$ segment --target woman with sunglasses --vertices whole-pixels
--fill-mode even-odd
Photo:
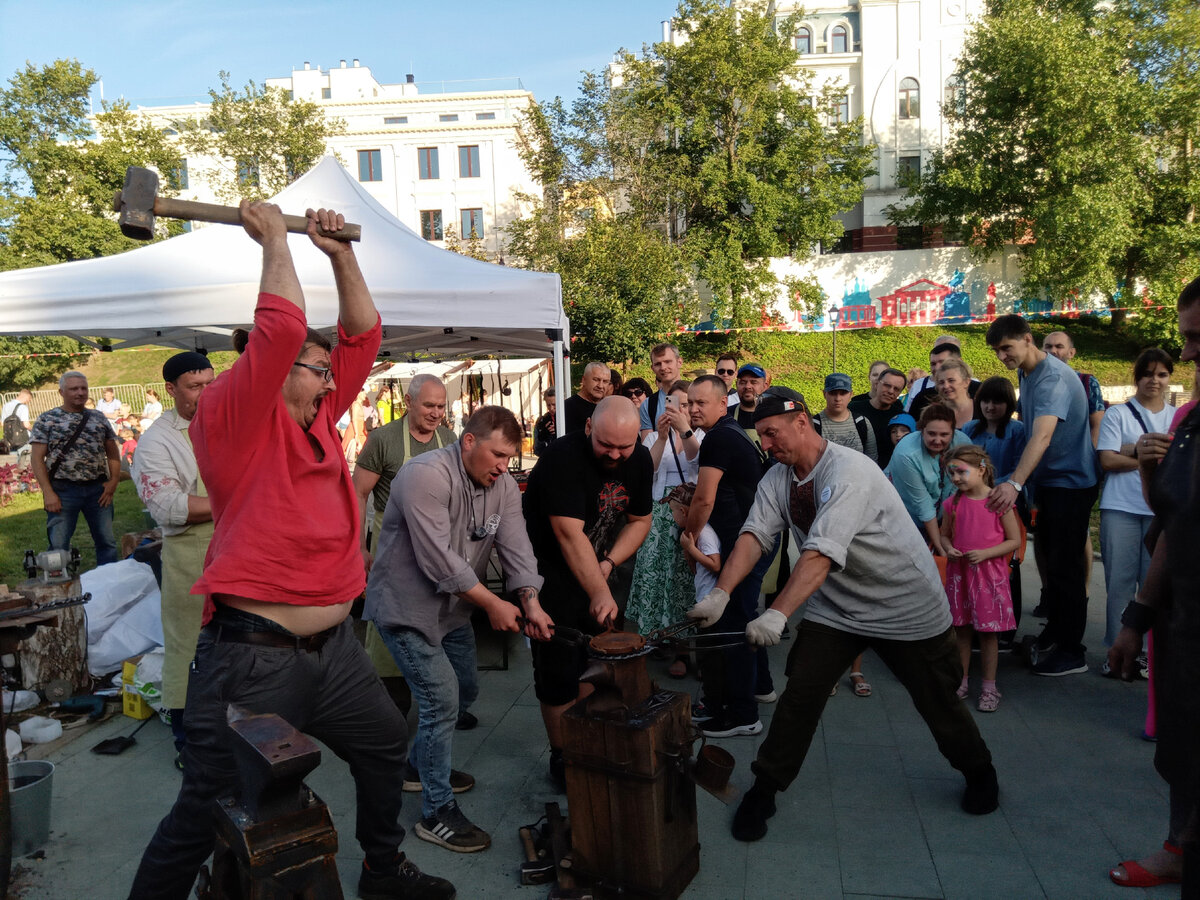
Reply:
[[[636,407],[640,408],[647,398],[651,391],[650,386],[646,380],[639,377],[635,377],[624,382],[617,393],[630,399]]]

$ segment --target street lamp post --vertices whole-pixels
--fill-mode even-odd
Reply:
[[[838,312],[839,308],[837,304],[833,304],[828,308],[828,313],[832,331],[832,346],[833,366],[832,371],[837,372],[836,338],[838,327]]]

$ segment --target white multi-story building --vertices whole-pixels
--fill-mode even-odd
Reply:
[[[267,78],[265,83],[320,106],[327,117],[344,120],[345,132],[330,139],[327,146],[375,199],[425,239],[441,243],[450,228],[464,239],[475,233],[493,258],[504,251],[503,228],[527,211],[517,195],[540,195],[541,189],[523,164],[516,149],[517,115],[535,101],[527,90],[488,90],[420,94],[412,74],[402,84],[381,84],[357,59],[326,70],[306,62],[287,77]],[[204,174],[216,166],[232,167],[231,161],[189,158],[179,186],[179,196],[210,202],[216,197]],[[144,107],[140,110],[167,129],[173,120],[203,116],[208,105],[199,103],[185,106]]]
[[[886,207],[900,201],[905,191],[899,186],[907,170],[919,174],[931,150],[947,139],[949,126],[942,113],[944,103],[959,103],[960,89],[954,78],[956,59],[961,52],[971,17],[983,14],[983,0],[849,0],[839,3],[811,3],[776,0],[773,11],[779,18],[803,9],[795,42],[802,66],[814,73],[814,88],[834,81],[845,88],[844,100],[835,113],[845,121],[862,115],[865,140],[876,146],[876,174],[866,180],[863,201],[841,217],[847,231],[837,250],[854,251],[909,249],[940,244],[940,235],[925,233],[922,228],[898,229],[889,223]],[[664,41],[673,41],[671,22],[664,22]]]

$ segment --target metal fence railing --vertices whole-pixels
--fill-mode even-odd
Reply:
[[[92,401],[102,400],[104,390],[111,388],[115,396],[121,403],[129,405],[132,415],[140,416],[146,403],[146,390],[154,390],[159,396],[164,410],[173,408],[173,399],[166,393],[164,381],[143,384],[90,385],[89,396]],[[31,415],[35,418],[48,410],[61,405],[62,399],[57,388],[33,391],[30,406]],[[0,392],[0,405],[18,397],[18,391]]]

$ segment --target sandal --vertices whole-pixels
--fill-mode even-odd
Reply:
[[[676,658],[668,668],[668,674],[674,678],[684,678],[688,673],[688,664],[686,660],[682,658]]]
[[[997,710],[1002,696],[998,690],[983,690],[978,700],[977,709],[982,712],[993,712]]]
[[[856,697],[864,698],[872,696],[872,686],[866,681],[862,672],[850,672],[849,675],[850,684]],[[855,681],[856,678],[860,680]]]
[[[1181,882],[1181,877],[1153,874],[1146,869],[1135,860],[1127,860],[1120,863],[1118,867],[1110,870],[1109,875],[1111,881],[1120,886],[1145,888],[1169,884],[1176,884]],[[1163,845],[1164,849],[1174,855],[1181,855],[1183,851],[1166,840]],[[1121,873],[1123,868],[1123,878]]]

